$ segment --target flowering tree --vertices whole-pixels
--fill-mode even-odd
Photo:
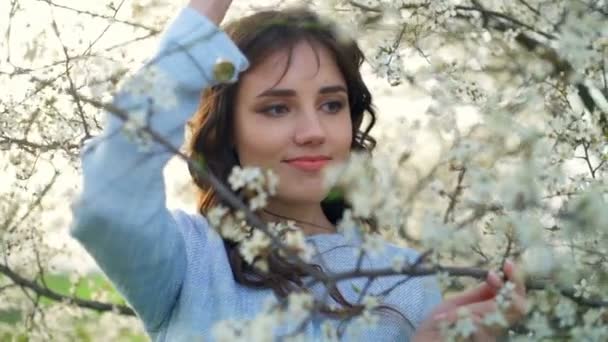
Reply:
[[[347,166],[330,171],[326,180],[352,204],[339,225],[342,234],[353,234],[352,227],[359,227],[365,234],[359,257],[378,252],[380,236],[371,233],[362,222],[371,218],[377,222],[383,238],[417,248],[421,253],[415,264],[396,257],[389,269],[360,270],[323,277],[310,270],[316,282],[327,283],[364,276],[371,280],[397,274],[413,277],[435,273],[446,292],[460,289],[485,277],[488,270],[499,269],[508,257],[521,263],[530,295],[530,311],[524,320],[508,329],[512,339],[572,339],[599,340],[608,334],[608,225],[607,185],[608,135],[608,5],[604,0],[514,1],[475,0],[447,1],[331,0],[314,5],[321,13],[341,18],[345,34],[356,35],[366,52],[370,70],[391,85],[391,96],[424,96],[430,100],[423,119],[413,120],[404,112],[380,131],[380,146],[372,159],[356,154]],[[42,0],[9,0],[0,5],[4,36],[1,46],[0,150],[3,182],[0,205],[0,339],[94,339],[98,337],[139,340],[144,336],[131,309],[103,276],[58,268],[59,261],[71,258],[66,234],[68,205],[77,192],[78,154],[83,142],[99,133],[101,109],[127,120],[126,132],[142,143],[162,140],[136,116],[109,105],[112,92],[146,56],[135,53],[149,50],[176,5],[154,0],[116,1],[88,4]],[[276,233],[293,224],[266,226],[254,214],[275,187],[273,175],[259,170],[235,169],[228,188],[219,183],[200,160],[188,160],[176,146],[167,146],[209,180],[231,207],[216,207],[208,217],[211,223],[224,237],[241,242],[241,254],[250,262],[276,248],[293,262],[304,264],[314,254],[298,229],[278,238]],[[219,337],[259,336],[287,316],[301,317],[303,324],[319,307],[314,298],[296,292],[280,305],[270,307],[250,322],[222,322],[215,331]],[[469,337],[473,328],[471,315],[463,311],[455,322],[444,327],[448,337]],[[382,299],[368,294],[367,286],[357,290],[366,308],[357,319],[373,325],[369,313]],[[163,76],[151,72],[130,83],[133,92],[147,93]],[[501,325],[506,322],[500,311],[482,318],[485,325]],[[243,203],[229,191],[246,188],[251,196]],[[500,294],[501,309],[509,305],[509,285]],[[48,238],[56,230],[65,232],[59,242]],[[159,99],[170,106],[170,97]],[[327,329],[328,338],[337,333]]]

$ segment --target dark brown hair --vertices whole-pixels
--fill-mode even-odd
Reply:
[[[299,8],[277,11],[264,11],[242,18],[227,25],[224,30],[240,50],[248,59],[253,68],[271,54],[280,51],[288,51],[288,59],[283,76],[290,66],[294,46],[303,41],[308,42],[315,50],[318,45],[326,48],[333,56],[346,82],[351,113],[353,139],[351,145],[352,150],[372,152],[376,143],[369,133],[376,121],[375,112],[372,105],[372,97],[361,76],[360,68],[364,60],[363,54],[355,41],[342,39],[333,25],[320,19],[316,14],[306,9]],[[190,127],[192,134],[189,144],[190,157],[196,159],[203,158],[207,167],[225,184],[233,167],[239,164],[238,157],[233,147],[233,112],[238,83],[233,84],[222,84],[206,89],[203,93],[200,106],[190,122]],[[306,275],[304,271],[280,257],[277,253],[271,253],[268,259],[269,273],[261,273],[244,261],[238,250],[238,244],[225,239],[224,243],[235,280],[239,283],[250,287],[261,288],[271,288],[277,296],[284,298],[291,292],[305,290],[301,278]],[[215,205],[223,203],[213,188],[196,176],[196,170],[190,169],[191,174],[199,191],[198,210],[204,215]],[[345,300],[336,287],[330,289],[330,296],[344,307],[340,309],[323,308],[323,312],[332,317],[350,317],[362,311],[362,306],[352,304]],[[332,223],[337,224],[348,204],[342,199],[336,200],[324,200],[321,204],[325,214]],[[369,119],[365,127],[361,128],[366,114]],[[318,50],[315,51],[319,63]],[[319,265],[312,265],[318,269]]]

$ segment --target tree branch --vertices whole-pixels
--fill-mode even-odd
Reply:
[[[414,265],[402,269],[399,273],[391,268],[368,270],[357,272],[345,272],[332,275],[332,279],[336,282],[355,278],[368,277],[376,278],[399,275],[405,275],[411,277],[417,277],[433,275],[440,272],[446,273],[450,276],[455,277],[468,277],[480,280],[487,278],[488,271],[483,269],[468,267],[440,266],[432,266],[422,267]],[[595,308],[608,307],[608,299],[588,299],[575,296],[575,290],[568,288],[558,289],[561,294],[571,299],[579,304]],[[529,290],[545,290],[554,286],[552,281],[545,281],[530,279],[526,281],[526,288]]]
[[[24,139],[20,139],[2,135],[0,133],[0,144],[8,144],[6,145],[14,144],[21,148],[26,150],[31,153],[34,153],[36,149],[41,152],[45,152],[61,148],[67,150],[74,150],[80,148],[80,145],[68,142],[58,142],[58,141],[45,144],[32,142],[28,140]]]
[[[62,302],[75,305],[82,308],[91,309],[100,312],[107,312],[109,311],[116,312],[122,315],[131,316],[135,315],[134,311],[130,308],[126,306],[117,304],[111,304],[88,300],[70,296],[66,296],[56,292],[46,287],[40,285],[21,276],[12,270],[5,264],[0,264],[0,272],[9,278],[17,285],[26,289],[33,291],[36,295],[44,297],[58,302]]]

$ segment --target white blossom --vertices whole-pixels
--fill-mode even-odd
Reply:
[[[249,208],[253,211],[264,208],[267,205],[268,197],[276,194],[278,183],[278,178],[272,170],[268,169],[263,171],[263,170],[257,167],[246,167],[234,166],[228,178],[228,181],[233,191],[237,191],[244,190],[249,202]]]
[[[221,205],[217,205],[210,209],[209,210],[206,216],[207,220],[208,220],[212,227],[220,227],[222,220],[229,210],[225,207]]]
[[[313,308],[314,304],[314,299],[312,295],[307,293],[300,292],[296,292],[289,295],[288,300],[288,314],[290,318],[296,321],[296,322],[305,318]]]
[[[571,326],[574,324],[576,317],[576,308],[569,299],[560,299],[559,303],[555,307],[555,314],[559,319],[559,323],[560,327],[564,327]]]
[[[532,331],[534,335],[537,339],[541,339],[552,335],[553,331],[550,326],[546,316],[539,312],[534,312],[531,319],[527,322],[526,326]]]
[[[385,246],[385,242],[381,235],[374,234],[369,234],[364,237],[363,245],[362,243],[362,249],[367,253],[373,256],[378,255],[384,251]]]
[[[228,181],[233,191],[237,191],[243,188],[252,188],[254,189],[259,187],[262,180],[262,172],[259,168],[249,167],[242,168],[239,166],[234,166],[228,178]]]
[[[252,263],[256,257],[266,253],[271,245],[271,241],[269,237],[261,231],[256,229],[253,232],[251,237],[242,241],[239,247],[240,252],[246,262]]]
[[[555,261],[555,257],[553,254],[551,249],[547,246],[534,246],[526,249],[523,256],[523,266],[526,273],[529,274],[539,276],[545,276],[549,274],[553,271],[556,266]]]
[[[214,326],[212,332],[216,341],[221,342],[228,342],[237,341],[241,339],[241,331],[237,322],[232,321],[228,320],[223,320],[225,321],[221,321]]]
[[[346,209],[344,212],[342,217],[338,224],[337,228],[340,233],[345,236],[348,241],[354,241],[359,235],[359,230],[358,223],[354,219],[351,209]]]
[[[253,211],[263,208],[267,205],[267,194],[263,192],[257,194],[257,195],[250,199],[249,204],[249,208]]]
[[[395,255],[392,259],[391,265],[392,269],[396,272],[402,272],[405,267],[409,265],[409,263],[406,257],[402,254],[397,254],[399,255]]]
[[[490,327],[498,326],[501,327],[506,327],[509,325],[506,319],[503,314],[499,311],[494,311],[484,315],[483,318],[482,323]]]
[[[589,298],[591,294],[592,289],[592,285],[588,284],[587,279],[583,278],[579,283],[574,285],[574,289],[575,291],[574,295],[575,297],[579,297],[585,299]]]
[[[380,300],[377,296],[367,295],[363,297],[362,302],[362,303],[367,310],[371,310],[375,308],[380,304]]]
[[[478,330],[471,316],[471,313],[466,309],[461,307],[457,311],[458,318],[454,326],[453,331],[457,336],[464,338],[468,338]]]
[[[302,230],[298,229],[299,230],[288,231],[285,235],[285,245],[292,250],[296,251],[299,257],[303,259],[305,262],[309,262],[314,254],[314,249],[306,242],[305,236]]]
[[[498,305],[502,310],[506,310],[507,309],[511,306],[512,302],[511,301],[514,294],[515,286],[514,282],[508,281],[504,284],[504,285],[499,291],[499,292],[496,297],[496,301]]]

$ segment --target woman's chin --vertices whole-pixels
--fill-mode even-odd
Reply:
[[[290,191],[289,194],[281,195],[280,193],[276,200],[296,205],[299,204],[305,205],[306,204],[318,204],[324,199],[326,191],[311,192],[309,188],[305,191],[299,191],[301,192],[294,191]]]

